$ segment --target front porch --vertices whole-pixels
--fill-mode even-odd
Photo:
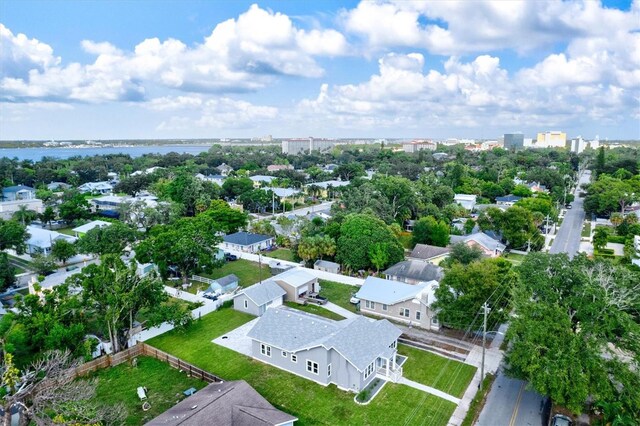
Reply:
[[[383,357],[379,357],[377,361],[376,376],[384,380],[391,381],[395,383],[399,382],[402,377],[403,371],[402,365],[407,361],[407,357],[394,353],[392,357],[387,358]]]

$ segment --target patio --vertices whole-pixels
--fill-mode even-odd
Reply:
[[[252,340],[247,337],[248,332],[250,331],[259,319],[260,318],[256,318],[235,329],[230,331],[225,334],[214,339],[212,342],[219,345],[244,355],[251,357],[252,344]]]

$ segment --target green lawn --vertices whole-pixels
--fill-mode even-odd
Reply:
[[[408,250],[413,250],[414,246],[412,239],[412,234],[409,232],[403,232],[399,235],[398,239],[404,248]]]
[[[146,423],[171,407],[184,398],[183,391],[192,387],[200,389],[207,385],[204,381],[189,377],[184,373],[172,368],[166,363],[150,357],[140,356],[137,360],[137,367],[132,367],[128,362],[112,368],[102,369],[90,376],[98,379],[95,399],[104,404],[111,405],[118,403],[124,404],[127,409],[126,425],[140,425]],[[142,404],[137,395],[137,389],[140,385],[147,388],[147,400],[152,407],[146,412],[142,410]]]
[[[56,231],[63,234],[69,235],[75,237],[75,232],[74,232],[72,227],[67,227],[69,228],[65,228],[57,229]]]
[[[325,297],[331,302],[335,304],[356,313],[356,307],[348,301],[359,289],[359,287],[323,280],[319,280],[321,288],[320,294]]]
[[[279,248],[279,249],[269,252],[264,252],[263,255],[272,258],[288,261],[295,262],[293,252],[289,249],[283,248]]]
[[[235,274],[239,279],[239,287],[247,287],[256,283],[262,278],[263,280],[271,277],[269,267],[267,262],[263,262],[262,269],[261,272],[258,263],[253,262],[243,259],[238,259],[240,260],[225,263],[222,267],[214,270],[211,274],[202,273],[198,275],[214,279],[223,277],[230,274]],[[195,282],[193,287],[200,284]]]
[[[591,222],[589,221],[585,221],[581,235],[582,237],[586,237],[586,238],[590,237],[591,233]]]
[[[407,362],[403,365],[403,374],[406,378],[425,385],[430,386],[457,397],[461,398],[463,395],[477,369],[477,368],[460,362],[442,357],[427,351],[400,344],[398,348],[400,354],[408,356]]]
[[[10,255],[8,255],[9,260],[11,265],[14,267],[15,273],[16,274],[24,273],[25,272],[32,270],[30,262],[18,257]]]
[[[333,386],[324,387],[308,380],[262,363],[212,343],[211,340],[249,321],[255,317],[230,309],[223,309],[207,315],[184,331],[174,330],[152,339],[148,343],[192,363],[217,375],[226,380],[244,379],[273,405],[299,418],[298,425],[325,424],[329,425],[340,424],[360,425],[369,424],[405,424],[446,425],[455,407],[453,403],[404,385],[387,384],[368,406],[358,406],[353,400],[354,394],[342,391]]]
[[[338,320],[336,321],[346,319],[340,315],[326,309],[320,306],[313,304],[303,305],[293,302],[285,302],[285,305],[288,307],[306,312],[321,316],[333,320]]]
[[[515,266],[519,266],[525,258],[527,256],[525,255],[514,253],[508,253],[503,255],[503,259],[504,258],[509,261]]]

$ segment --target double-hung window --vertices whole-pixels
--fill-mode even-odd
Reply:
[[[400,308],[399,315],[403,317],[409,318],[410,316],[410,310],[407,308]]]
[[[267,357],[271,357],[271,347],[267,345],[263,344],[261,344],[261,354],[267,356]]]
[[[317,375],[319,375],[319,367],[318,363],[314,362],[310,360],[307,360],[307,364],[306,367],[307,371]]]

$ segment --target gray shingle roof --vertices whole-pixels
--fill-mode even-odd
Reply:
[[[35,191],[35,189],[34,188],[22,185],[18,185],[16,186],[11,186],[2,188],[2,192],[10,193],[17,192],[23,190]]]
[[[146,424],[150,426],[195,426],[206,425],[229,426],[278,425],[298,420],[297,418],[275,408],[244,380],[227,382],[213,383],[209,385],[177,404]]]
[[[338,321],[333,321],[322,317],[291,309],[283,308],[271,308],[266,311],[247,335],[251,338],[289,352],[294,352],[319,346],[323,346],[328,349],[335,349],[360,371],[362,371],[388,349],[389,345],[396,341],[402,332],[386,320],[380,320],[374,321],[362,316]]]
[[[396,281],[383,279],[375,277],[368,277],[365,281],[356,295],[357,298],[384,304],[391,305],[410,299],[414,298],[426,288],[429,287],[427,283],[415,285],[406,284]]]
[[[471,241],[475,242],[483,247],[488,250],[495,250],[504,251],[506,246],[486,233],[484,232],[479,232],[463,237],[458,236],[454,239],[452,235],[450,243],[463,242],[467,242]]]
[[[400,277],[422,281],[440,281],[443,275],[442,268],[439,267],[430,263],[413,260],[408,260],[397,263],[386,270],[385,269],[384,274],[396,277]]]
[[[274,238],[267,235],[257,234],[245,232],[236,232],[236,233],[223,236],[223,241],[228,243],[240,245],[247,246],[265,241]]]
[[[496,197],[496,202],[515,202],[519,201],[522,197],[510,194],[506,196]]]
[[[410,257],[420,259],[426,260],[446,254],[450,253],[451,249],[447,247],[442,247],[424,244],[417,244],[411,253]]]
[[[239,278],[234,274],[230,274],[228,275],[214,280],[221,286],[224,287],[234,282],[238,282]]]
[[[261,306],[267,303],[285,295],[286,291],[273,281],[269,280],[261,283],[258,283],[246,288],[240,293],[234,297],[244,294],[258,306]]]

